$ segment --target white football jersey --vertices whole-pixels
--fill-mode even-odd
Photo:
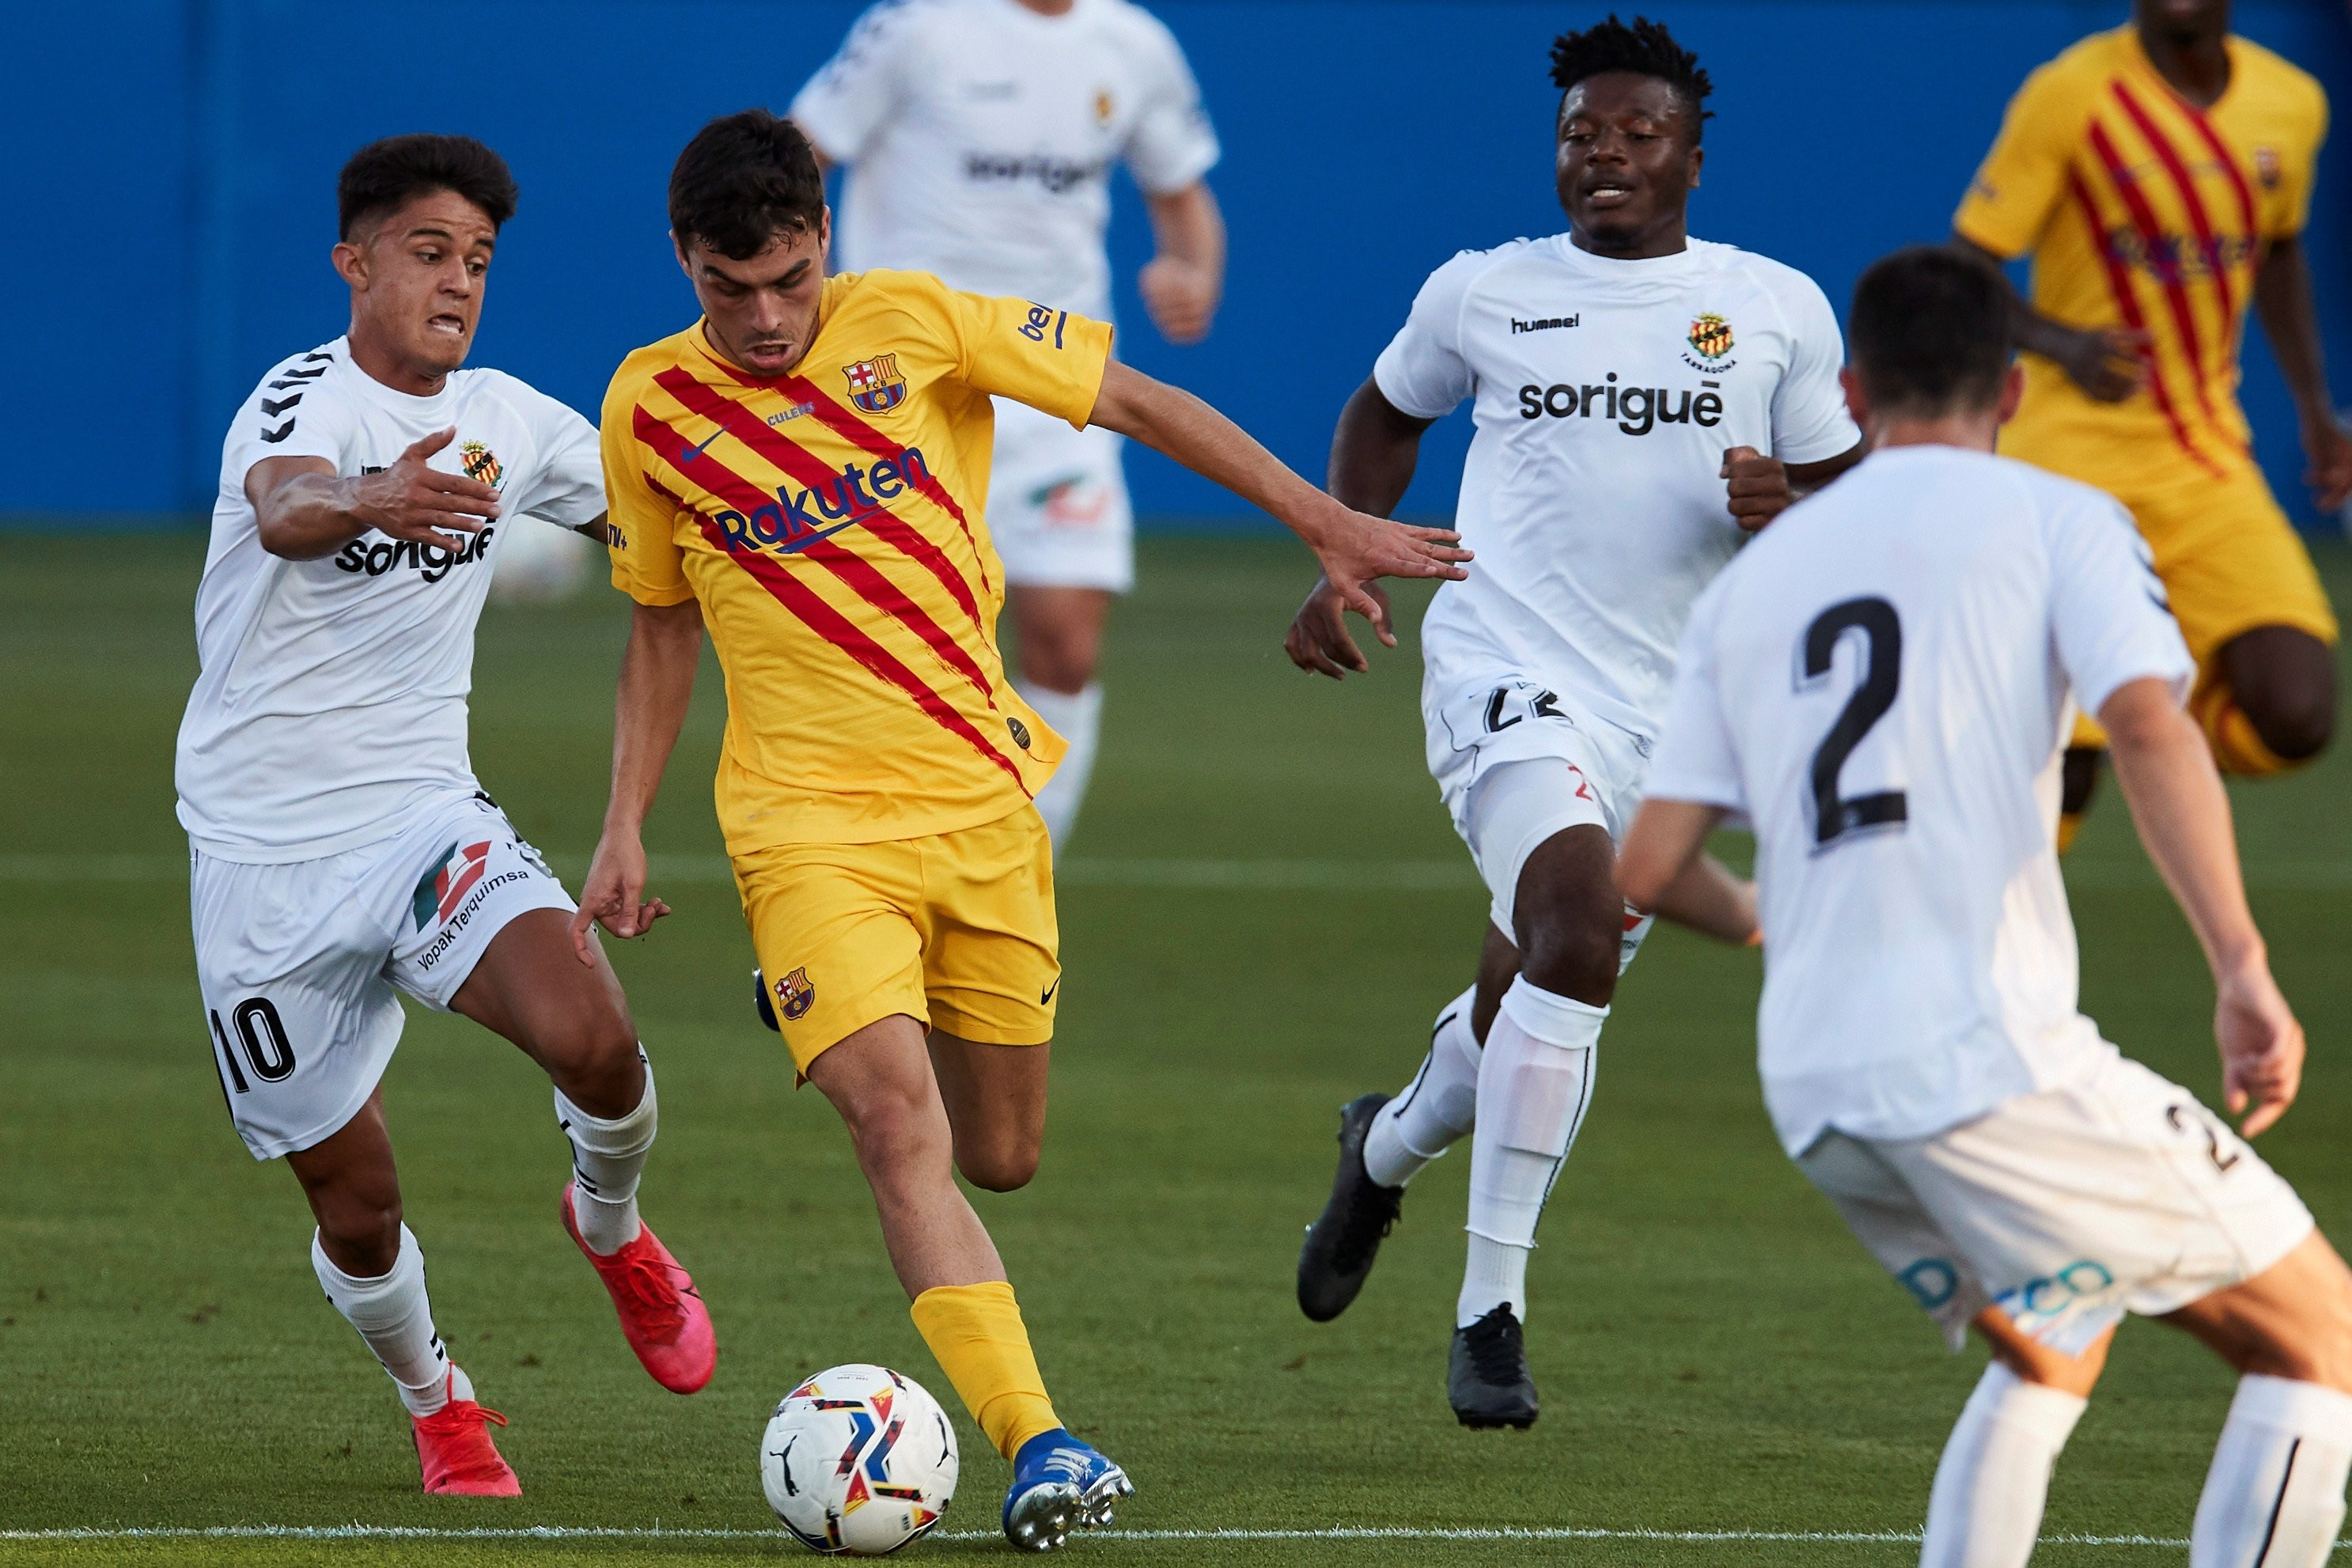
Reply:
[[[1475,432],[1464,468],[1454,525],[1476,557],[1466,580],[1442,584],[1423,621],[1424,692],[1434,697],[1513,674],[1549,685],[1584,711],[1643,735],[1654,735],[1688,606],[1744,538],[1729,513],[1721,469],[1726,450],[1745,445],[1794,465],[1836,458],[1860,443],[1837,380],[1843,352],[1835,317],[1818,287],[1801,272],[1732,247],[1693,240],[1683,253],[1643,261],[1596,258],[1560,235],[1458,255],[1432,275],[1373,371],[1380,392],[1403,414],[1433,420],[1472,397]]]
[[[790,114],[826,158],[849,166],[834,244],[844,271],[882,268],[929,270],[957,289],[993,296],[1021,296],[1107,321],[1110,315],[1110,270],[1105,248],[1111,166],[1123,161],[1146,193],[1173,193],[1195,183],[1218,161],[1219,146],[1181,50],[1162,23],[1129,0],[1079,0],[1063,16],[1044,16],[1011,0],[885,0],[864,14],[835,57],[799,91]]]
[[[1767,973],[1759,1020],[1759,1059],[1767,1103],[1788,1152],[1801,1154],[1825,1129],[1877,1141],[1928,1136],[1987,1112],[2006,1100],[2080,1081],[2114,1051],[2078,1009],[2077,946],[2053,846],[2063,747],[2077,698],[2094,713],[2126,681],[2158,677],[2184,693],[2194,669],[2140,537],[2120,505],[2103,492],[2010,459],[1945,446],[1885,449],[1776,520],[1697,601],[1646,794],[1744,812],[1754,827]]]
[[[498,370],[457,370],[431,398],[401,394],[359,370],[341,338],[275,366],[236,414],[226,439],[207,559],[195,603],[201,670],[179,732],[176,766],[179,818],[199,849],[219,859],[265,864],[321,858],[397,834],[404,810],[430,795],[476,790],[467,751],[467,711],[475,633],[500,537],[510,528],[591,523],[605,510],[597,430],[576,412]],[[321,458],[346,478],[387,468],[417,439],[454,426],[457,437],[431,459],[432,467],[479,478],[500,491],[502,517],[457,552],[394,540],[372,530],[326,557],[291,562],[264,551],[245,480],[267,458]]]

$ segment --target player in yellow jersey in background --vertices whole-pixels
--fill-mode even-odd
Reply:
[[[1141,440],[1271,512],[1308,543],[1355,608],[1380,612],[1363,586],[1376,575],[1462,577],[1456,535],[1358,514],[1315,489],[1201,401],[1110,360],[1110,327],[1045,304],[959,294],[921,271],[824,276],[831,221],[813,150],[793,124],[756,109],[710,122],[679,156],[668,193],[673,237],[704,319],[628,358],[614,378],[602,419],[614,582],[635,602],[619,679],[612,800],[573,930],[585,955],[589,919],[632,937],[666,910],[648,897],[641,826],[686,712],[706,624],[725,670],[729,710],[716,800],[748,921],[793,1060],[846,1122],[918,1328],[980,1426],[1015,1468],[1003,1524],[1017,1547],[1052,1549],[1074,1525],[1099,1525],[1131,1488],[1120,1468],[1064,1429],[1048,1399],[1002,1260],[953,1178],[1001,1192],[1025,1184],[1040,1157],[1058,964],[1050,840],[1034,803],[1064,746],[1006,681],[995,636],[1004,576],[983,516],[993,436],[992,395]]]
[[[2032,300],[2019,310],[2028,385],[2021,411],[2002,435],[2001,452],[2109,490],[2134,512],[2200,671],[2191,705],[2223,769],[2245,775],[2273,773],[2315,757],[2334,731],[2336,620],[2309,557],[2256,467],[2237,393],[2245,317],[2259,316],[2294,398],[2316,503],[2333,511],[2352,493],[2352,441],[2336,422],[2326,386],[2303,232],[2328,110],[2318,82],[2274,54],[2229,33],[2230,0],[2137,0],[2132,23],[2080,42],[2028,78],[1955,219],[1957,242],[2003,260],[2032,253]],[[2102,736],[2085,720],[2067,757],[2062,841],[2071,836],[2095,783]]]

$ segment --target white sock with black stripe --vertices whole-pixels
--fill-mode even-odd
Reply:
[[[2327,1560],[2345,1516],[2347,1472],[2352,1472],[2352,1395],[2315,1384],[2251,1373],[2242,1379],[2220,1439],[2195,1518],[2190,1551],[2190,1568],[2318,1568]]]
[[[1508,1304],[1523,1324],[1526,1319],[1525,1271],[1543,1205],[1572,1144],[1590,1101],[1598,1038],[1609,1011],[1535,986],[1522,975],[1507,990],[1486,1038],[1479,1069],[1470,1181],[1468,1258],[1457,1306],[1457,1326],[1465,1327],[1498,1305]]]
[[[1474,1127],[1481,1047],[1470,1023],[1476,987],[1473,985],[1440,1010],[1425,1060],[1409,1085],[1380,1110],[1366,1135],[1363,1155],[1367,1174],[1381,1186],[1401,1187]]]

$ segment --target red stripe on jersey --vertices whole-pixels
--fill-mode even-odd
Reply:
[[[2175,104],[2188,119],[2228,177],[2236,198],[2242,224],[2250,240],[2259,242],[2261,237],[2252,185],[2238,160],[2221,140],[2205,111],[2170,89],[2167,89]]]
[[[719,526],[706,515],[699,520],[705,539],[747,573],[782,605],[820,637],[842,650],[873,675],[904,691],[930,718],[1006,773],[1026,797],[1030,795],[1016,765],[992,744],[942,697],[771,556],[760,552],[732,550]]]
[[[2113,299],[2126,326],[2137,332],[2147,332],[2147,321],[2137,302],[2129,271],[2107,243],[2105,226],[2092,194],[2076,172],[2068,170],[2069,188],[2089,232],[2090,243],[2105,263]],[[2168,426],[2178,445],[2194,460],[2221,478],[2221,470],[2192,442],[2166,386],[2152,347],[2141,354],[2148,371],[2150,395]]]
[[[679,369],[665,369],[653,382],[688,409],[715,423],[774,466],[812,488],[842,479],[840,473],[750,410]],[[865,530],[929,573],[963,610],[973,630],[982,630],[980,600],[971,598],[971,586],[940,547],[875,498],[878,510],[862,520]],[[884,456],[902,456],[894,446]]]
[[[907,692],[926,713],[1021,782],[1017,768],[932,689],[764,552],[732,549],[716,521],[698,512],[697,522],[707,541],[756,580],[800,619],[872,673]],[[837,546],[825,552],[822,539],[800,550],[833,572],[877,608],[897,616],[935,649],[950,648],[964,661],[960,669],[989,696],[984,678],[953,640],[887,583],[871,566]],[[706,489],[746,514],[770,502],[760,488],[724,467],[706,449],[694,459]],[[636,437],[676,468],[688,444],[681,434],[639,405],[632,421]],[[877,602],[853,573],[842,570],[841,560],[877,579],[898,605]]]
[[[818,538],[793,551],[824,566],[877,611],[893,616],[922,639],[944,665],[970,681],[984,700],[994,708],[992,686],[970,652],[870,563],[828,538]],[[693,460],[711,493],[748,517],[763,507],[774,510],[766,490],[721,464],[706,441]],[[686,444],[683,434],[640,407],[637,435],[675,467],[679,467]],[[788,445],[785,451],[770,459],[789,470],[815,461],[799,447]],[[841,477],[819,463],[814,470],[823,480],[837,481]]]
[[[2221,321],[2216,351],[2225,355],[2233,338],[2238,307],[2228,265],[2194,180],[2174,147],[2120,78],[2110,84],[2115,95],[2159,160],[2182,201],[2220,300]],[[2208,368],[2200,361],[2200,374]]]
[[[842,479],[839,473],[742,406],[677,367],[660,374],[654,380],[691,412],[714,421],[760,456],[803,484],[813,488]],[[970,584],[935,543],[878,502],[877,510],[860,521],[869,532],[922,565],[952,596],[978,631],[983,629],[983,622]],[[883,455],[891,460],[900,456],[899,448],[890,447]]]
[[[2182,283],[2178,260],[2166,256],[2167,237],[2160,223],[2101,123],[2095,118],[2089,123],[2089,141],[2141,239],[2143,251],[2162,289],[2168,309],[2189,364],[2199,406],[2208,425],[2219,425],[2207,391],[2204,356],[2191,302]]]
[[[797,400],[810,403],[814,416],[830,429],[874,456],[895,458],[900,448],[887,437],[859,418],[804,377],[789,377],[788,394]],[[971,552],[972,562],[984,591],[992,591],[982,556],[963,509],[935,478],[927,471],[919,480],[908,477],[915,489],[947,513],[957,524]]]

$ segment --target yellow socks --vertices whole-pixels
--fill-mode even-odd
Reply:
[[[1000,1453],[1010,1459],[1025,1441],[1061,1426],[1047,1397],[1012,1287],[1003,1280],[935,1288],[916,1296],[910,1310],[915,1324],[966,1406]]]

